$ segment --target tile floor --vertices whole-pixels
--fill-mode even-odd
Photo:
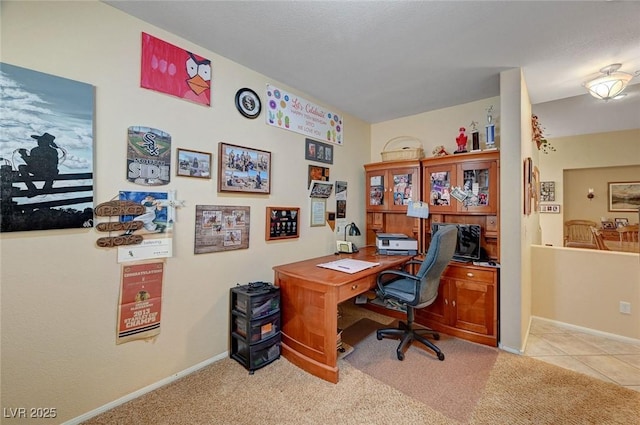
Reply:
[[[633,343],[591,334],[563,325],[537,318],[533,318],[524,355],[578,372],[640,392],[640,343]]]

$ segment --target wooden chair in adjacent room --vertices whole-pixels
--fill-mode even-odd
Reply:
[[[630,225],[619,227],[617,229],[620,239],[620,243],[627,242],[639,242],[639,224],[634,224]]]
[[[609,251],[610,250],[605,244],[604,239],[600,230],[594,226],[590,226],[590,231],[592,235],[597,249],[600,250],[605,250]]]
[[[564,223],[564,247],[571,247],[596,249],[596,247],[594,236],[590,228],[598,226],[596,222],[588,220],[569,220]]]

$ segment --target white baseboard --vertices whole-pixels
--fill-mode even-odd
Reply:
[[[218,355],[208,359],[189,368],[161,380],[155,383],[120,398],[91,411],[63,423],[61,425],[75,425],[79,424],[125,403],[157,389],[184,377],[205,367],[229,356],[227,351]]]
[[[537,316],[532,316],[532,320],[534,318],[537,320],[555,324],[563,327],[577,331],[588,334],[607,338],[633,344],[640,344],[640,339],[637,339],[620,335],[610,333],[580,326],[554,320]]]

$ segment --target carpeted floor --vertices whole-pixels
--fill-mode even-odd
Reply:
[[[396,323],[386,325],[364,318],[352,325],[345,339],[355,347],[353,353],[345,357],[346,361],[358,369],[411,397],[461,422],[467,422],[481,395],[489,378],[489,374],[498,355],[498,349],[458,339],[442,334],[440,341],[434,341],[445,355],[445,361],[439,361],[433,352],[415,342],[406,352],[405,358],[401,363],[396,356],[396,351],[399,341],[391,339],[376,340],[375,329],[386,327],[395,327]],[[355,336],[359,336],[366,333],[365,337],[358,342],[351,340]]]
[[[354,351],[339,362],[341,380],[334,385],[314,377],[281,358],[251,375],[238,363],[228,358],[206,367],[178,381],[145,395],[85,422],[89,425],[106,424],[214,424],[218,425],[289,424],[404,424],[480,425],[488,424],[575,425],[640,424],[640,393],[557,367],[531,358],[514,355],[492,348],[444,337],[438,343],[447,357],[442,363],[429,353],[414,346],[409,349],[404,361],[398,361],[395,356],[396,341],[390,340],[377,341],[372,333],[374,324],[361,322],[355,327],[345,329],[342,336],[354,344]],[[376,368],[376,361],[386,366]]]

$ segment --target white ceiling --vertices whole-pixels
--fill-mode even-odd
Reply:
[[[630,86],[628,97],[620,101],[604,103],[586,95],[582,83],[610,63],[622,63],[621,71],[634,74],[640,70],[640,2],[632,1],[241,1],[172,1],[130,0],[104,2],[125,12],[312,96],[318,100],[370,123],[374,123],[466,103],[499,95],[499,72],[516,67],[522,68],[531,101],[543,121],[544,109],[558,100],[570,98],[600,114],[605,105],[613,118],[621,120],[614,108],[622,108],[634,123],[620,124],[626,128],[640,128],[640,89]],[[547,121],[545,126],[558,137],[566,131]],[[631,83],[640,82],[637,76]]]

